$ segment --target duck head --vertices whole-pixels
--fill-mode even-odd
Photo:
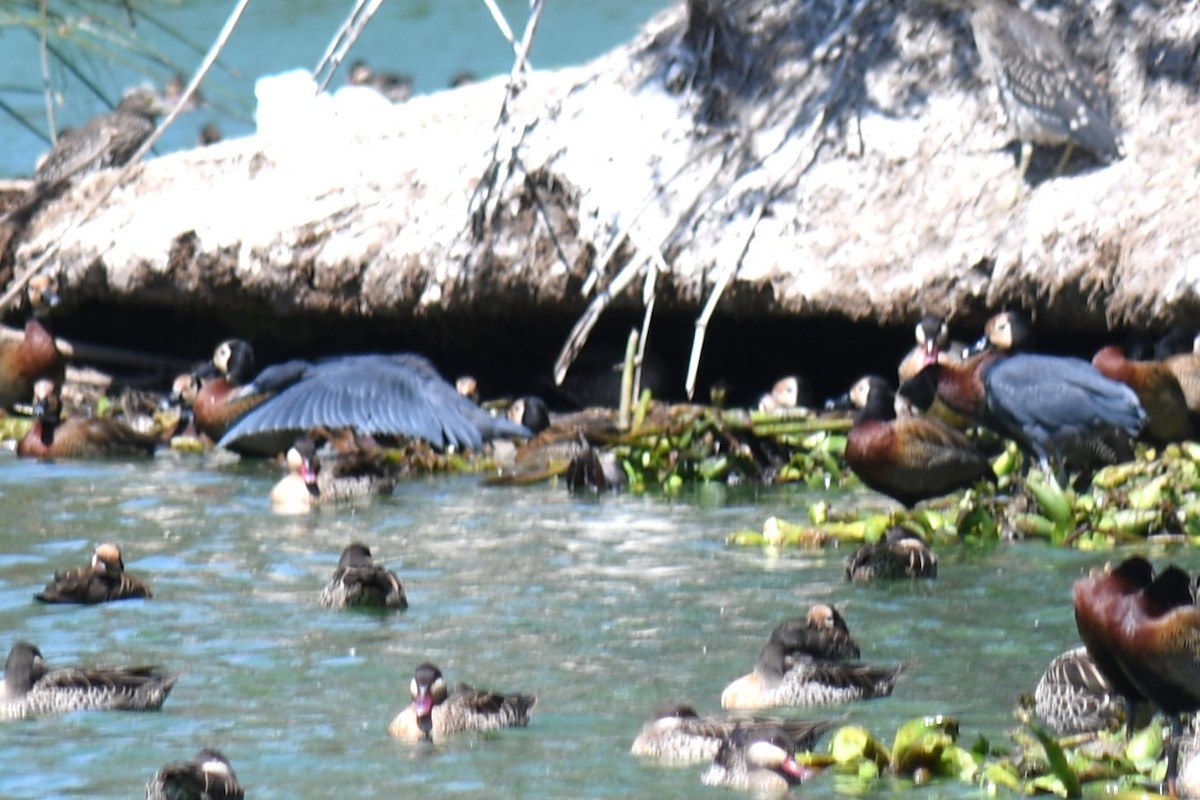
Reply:
[[[418,666],[410,685],[413,710],[417,719],[418,727],[426,738],[430,738],[433,724],[432,715],[433,707],[444,701],[447,695],[447,690],[443,675],[433,663],[425,662]]]

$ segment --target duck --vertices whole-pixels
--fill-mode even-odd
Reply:
[[[33,424],[17,444],[16,451],[18,457],[48,459],[96,459],[153,455],[160,442],[157,432],[141,432],[113,417],[62,416],[62,404],[58,387],[52,379],[41,378],[33,386]]]
[[[396,466],[389,462],[374,442],[362,441],[348,431],[349,444],[340,445],[345,448],[340,455],[334,447],[327,448],[323,457],[317,450],[317,439],[306,434],[296,438],[286,455],[287,474],[271,488],[269,497],[273,511],[281,513],[304,513],[319,505],[334,504],[368,496],[391,494],[396,482]]]
[[[1195,604],[1196,584],[1186,571],[1170,564],[1137,592],[1121,594],[1104,620],[1103,634],[1110,652],[1127,678],[1146,700],[1163,712],[1169,721],[1170,740],[1166,747],[1167,755],[1166,781],[1170,795],[1175,797],[1175,784],[1178,774],[1179,745],[1184,733],[1182,715],[1200,711],[1200,608]]]
[[[439,740],[456,733],[470,731],[486,731],[509,727],[523,727],[527,725],[536,701],[536,696],[521,693],[501,694],[460,683],[452,690],[448,690],[444,677],[438,667],[429,662],[422,662],[416,669],[410,685],[412,704],[400,712],[389,724],[388,733],[393,737],[411,740]]]
[[[1175,331],[1164,336],[1156,345],[1155,354],[1163,364],[1176,378],[1184,394],[1189,411],[1194,415],[1200,415],[1200,335],[1191,329],[1183,331]]]
[[[161,767],[147,784],[145,800],[243,800],[245,795],[232,766],[224,754],[215,749],[203,748],[193,760],[171,762]]]
[[[777,727],[739,729],[722,741],[711,765],[702,775],[702,782],[709,786],[717,786],[763,794],[784,792],[813,776],[815,771],[798,763],[795,757],[796,746],[784,730]]]
[[[126,573],[120,549],[115,543],[103,543],[96,546],[90,565],[55,573],[53,580],[48,583],[43,591],[35,595],[35,599],[44,603],[67,603],[90,604],[121,600],[154,597],[151,587],[139,578]]]
[[[1034,693],[1034,713],[1042,722],[1059,736],[1064,736],[1118,729],[1127,721],[1126,701],[1114,690],[1083,645],[1062,652],[1052,660],[1037,683]],[[1133,725],[1141,728],[1150,721],[1144,713],[1141,720],[1128,720]],[[1143,703],[1139,708],[1149,711],[1149,706]]]
[[[975,418],[999,434],[1015,441],[1023,452],[1049,475],[1056,465],[1081,469],[1129,460],[1133,457],[1132,439],[1141,431],[1147,416],[1132,388],[1102,375],[1092,364],[1079,358],[1023,352],[1032,337],[1027,319],[1019,313],[1005,310],[990,318],[974,355],[957,366],[945,360],[928,368],[938,370],[938,396],[955,410]]]
[[[125,164],[154,130],[156,118],[165,111],[161,101],[152,87],[136,87],[124,95],[114,110],[95,116],[82,125],[60,135],[54,146],[35,168],[34,177],[40,196],[52,193],[74,177],[101,169]]]
[[[757,407],[760,412],[785,412],[797,408],[800,403],[800,379],[795,376],[785,376],[774,383],[769,391],[761,396],[758,402]]]
[[[862,544],[847,560],[844,573],[847,580],[854,582],[867,582],[884,579],[923,578],[936,578],[938,558],[936,554],[919,535],[901,526],[893,526],[877,541]]]
[[[65,379],[66,365],[47,320],[47,312],[60,302],[53,279],[46,275],[40,274],[31,278],[26,288],[25,297],[31,309],[21,338],[0,341],[0,408],[12,412],[18,404],[28,403],[33,392],[35,382],[41,378],[48,378],[59,386]]]
[[[217,440],[217,445],[243,454],[270,455],[284,451],[297,436],[314,429],[351,430],[360,435],[417,438],[442,451],[448,448],[480,450],[487,439],[506,437],[529,438],[530,432],[523,426],[492,415],[458,393],[424,357],[412,353],[341,356],[314,362],[295,360],[265,368],[250,380],[246,378],[253,366],[253,349],[242,340],[230,340],[219,345],[212,364],[218,373],[217,388],[212,390],[212,415],[227,426],[223,431],[200,429]],[[203,403],[210,384],[204,384],[193,409],[199,425],[210,415]],[[221,356],[237,355],[236,361]]]
[[[830,661],[842,661],[860,658],[860,649],[850,632],[844,618],[835,606],[825,603],[812,604],[803,617],[792,618],[777,625],[770,634],[769,641],[781,644],[789,653],[800,653],[814,659]]]
[[[728,710],[754,710],[773,707],[825,705],[889,696],[900,677],[909,669],[908,661],[888,668],[858,662],[859,652],[839,614],[834,618],[826,616],[825,608],[814,607],[806,618],[787,621],[776,627],[762,649],[752,672],[730,683],[721,694],[721,706]]]
[[[17,719],[82,710],[116,710],[147,711],[160,709],[178,678],[179,674],[167,674],[157,667],[68,667],[51,669],[46,666],[41,651],[31,643],[19,640],[12,647],[6,661],[2,688],[0,692],[0,719]]]
[[[411,76],[399,73],[375,71],[362,59],[354,61],[351,65],[347,81],[348,85],[364,87],[374,90],[393,103],[401,103],[409,99],[413,90],[413,80]]]
[[[895,410],[895,395],[884,379],[867,375],[851,388],[851,399],[860,410],[847,437],[845,456],[847,464],[866,486],[891,498],[910,508],[923,501],[975,486],[982,481],[995,482],[996,476],[986,456],[961,432],[930,416],[897,418]]]
[[[1096,352],[1091,363],[1104,376],[1127,385],[1134,391],[1146,414],[1146,422],[1140,434],[1154,444],[1165,444],[1192,439],[1193,425],[1187,399],[1177,375],[1161,360],[1136,360],[1128,357],[1125,348],[1117,345],[1109,345]]]
[[[272,396],[270,389],[248,388],[255,377],[255,354],[249,343],[239,339],[230,339],[218,343],[210,360],[192,371],[190,384],[180,376],[175,383],[178,398],[184,402],[190,399],[194,423],[200,432],[214,442],[221,438],[237,420]],[[296,374],[304,368],[300,362],[286,362]]]
[[[943,360],[959,362],[968,349],[965,343],[950,340],[947,323],[941,316],[934,314],[926,314],[917,322],[914,329],[915,345],[902,359],[897,369],[898,380],[901,385],[921,372],[925,367]]]
[[[1124,610],[1132,598],[1154,581],[1154,569],[1150,562],[1141,556],[1131,556],[1115,566],[1107,565],[1101,570],[1094,570],[1087,576],[1076,581],[1073,587],[1073,604],[1077,630],[1089,656],[1110,687],[1124,701],[1127,721],[1126,734],[1131,734],[1140,706],[1148,700],[1141,688],[1129,677],[1120,661],[1115,640],[1116,629],[1123,623]]]
[[[739,731],[775,728],[782,730],[797,749],[808,750],[814,746],[822,734],[836,726],[838,721],[790,720],[774,719],[700,716],[691,705],[675,704],[660,708],[644,726],[631,747],[631,753],[636,756],[655,759],[664,763],[681,766],[695,763],[712,762],[723,742]]]
[[[354,542],[343,549],[338,564],[329,581],[320,594],[319,603],[322,607],[333,608],[366,607],[405,610],[408,605],[404,590],[396,573],[374,563],[370,548],[360,542]]]

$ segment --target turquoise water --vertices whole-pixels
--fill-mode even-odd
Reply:
[[[159,152],[191,146],[204,124],[217,123],[227,137],[252,132],[254,81],[261,76],[299,67],[312,70],[355,3],[350,0],[255,0],[251,2],[220,61],[201,87],[211,105],[181,117],[162,141]],[[347,59],[364,58],[374,69],[410,74],[418,93],[444,89],[455,75],[465,70],[483,77],[509,72],[514,57],[482,0],[386,0]],[[534,43],[531,63],[542,68],[580,64],[632,38],[646,21],[669,5],[667,0],[547,0]],[[163,28],[146,19],[136,27],[140,38],[190,76],[234,7],[232,0],[170,0],[153,5],[152,12]],[[23,30],[0,27],[0,99],[46,127],[36,40]],[[85,48],[69,50],[84,72],[109,98],[118,98],[124,89],[144,81],[133,59]],[[46,142],[0,113],[0,176],[28,176],[37,154],[46,150]],[[52,73],[62,98],[56,113],[60,127],[76,125],[106,108],[66,70],[56,69]],[[522,0],[497,0],[514,33],[520,37],[529,13],[529,3]],[[171,68],[153,63],[144,67],[159,86],[172,74]],[[83,3],[84,8],[120,7],[118,3]],[[345,81],[341,71],[331,85],[337,87]],[[51,9],[66,5],[60,0],[51,0]]]
[[[664,701],[688,701],[702,712],[718,712],[720,689],[750,668],[770,628],[819,600],[840,606],[869,662],[916,661],[892,697],[843,709],[796,711],[797,716],[830,717],[848,711],[852,720],[889,739],[899,722],[933,710],[958,716],[966,743],[980,734],[1003,743],[1017,695],[1031,690],[1046,662],[1076,641],[1070,603],[1071,582],[1106,556],[1052,549],[1036,543],[941,550],[941,577],[931,582],[855,587],[842,581],[843,551],[767,553],[724,545],[728,532],[758,526],[772,513],[799,520],[814,495],[793,488],[734,495],[719,489],[680,499],[624,496],[573,500],[562,487],[481,488],[476,477],[415,478],[402,483],[391,499],[299,517],[271,515],[265,497],[276,475],[264,466],[220,467],[201,457],[162,457],[140,464],[86,465],[24,463],[0,455],[0,488],[6,545],[0,559],[0,650],[19,637],[34,641],[52,664],[154,662],[185,672],[160,714],[83,713],[0,725],[0,798],[137,798],[156,767],[212,745],[227,753],[252,798],[300,798],[425,796],[714,798],[736,794],[700,785],[698,768],[669,769],[637,762],[627,751],[645,718]],[[449,680],[539,695],[530,727],[426,747],[396,742],[385,734],[389,719],[405,705],[413,668],[426,658],[439,664]],[[96,542],[120,541],[129,571],[152,582],[156,598],[95,607],[43,607],[31,600],[54,570],[86,562]],[[362,539],[403,578],[411,606],[405,614],[384,616],[319,609],[315,602],[345,543]],[[977,787],[948,783],[921,790],[921,797],[978,797]],[[833,776],[825,773],[796,793],[824,797],[835,793]],[[897,787],[883,781],[870,797],[892,797]]]

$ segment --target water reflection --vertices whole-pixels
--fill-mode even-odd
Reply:
[[[413,794],[526,797],[729,796],[724,790],[701,787],[697,769],[670,769],[639,763],[628,754],[629,744],[653,709],[668,700],[691,702],[703,713],[716,711],[721,688],[750,668],[773,625],[821,600],[838,604],[871,663],[917,662],[892,697],[848,708],[850,718],[888,739],[900,721],[931,710],[957,714],[966,738],[981,733],[1002,742],[1018,692],[1030,691],[1048,660],[1076,641],[1070,603],[1070,583],[1099,556],[1026,545],[941,550],[940,578],[934,582],[852,586],[841,577],[845,551],[764,553],[726,548],[723,537],[775,514],[798,519],[810,497],[790,488],[748,496],[573,500],[558,486],[482,490],[474,477],[417,478],[401,484],[393,497],[365,506],[292,518],[271,515],[266,497],[276,474],[260,468],[213,468],[200,458],[164,457],[135,465],[34,464],[0,460],[8,543],[0,557],[0,623],[8,635],[37,642],[50,663],[156,663],[187,670],[160,714],[81,714],[0,726],[0,797],[137,797],[157,767],[211,745],[226,752],[251,797],[329,798],[352,789],[356,798]],[[407,700],[414,665],[428,658],[453,681],[538,693],[531,727],[419,747],[390,740],[385,726]],[[87,559],[96,541],[119,540],[129,570],[153,583],[156,598],[97,607],[42,607],[31,600],[54,570]],[[321,610],[315,601],[346,543],[357,538],[401,576],[411,607],[402,615]],[[821,776],[804,792],[833,793],[833,776]],[[975,797],[974,787],[945,785],[939,795]]]

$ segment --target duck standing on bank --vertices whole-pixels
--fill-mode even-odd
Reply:
[[[160,442],[157,433],[143,433],[112,417],[73,416],[64,418],[59,388],[51,379],[38,379],[34,386],[33,409],[34,423],[17,444],[16,452],[19,457],[50,459],[98,459],[153,455]]]
[[[856,382],[850,393],[852,402],[860,409],[847,438],[845,457],[848,465],[865,485],[910,507],[922,501],[974,486],[982,481],[995,481],[995,474],[988,460],[970,440],[959,431],[931,416],[896,417],[895,394],[882,378],[868,376]]]

